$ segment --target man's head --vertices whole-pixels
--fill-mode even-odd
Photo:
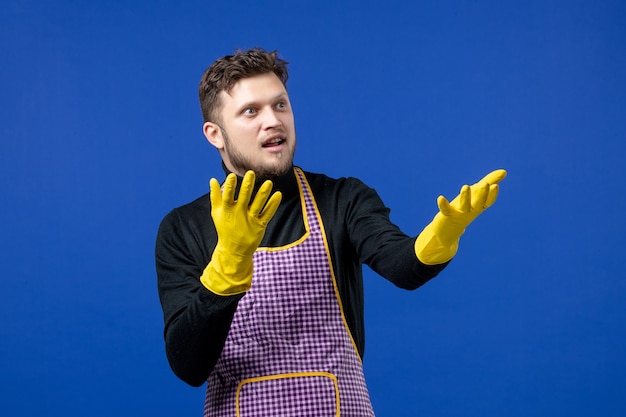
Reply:
[[[238,51],[234,54],[219,59],[206,70],[200,82],[199,95],[204,121],[203,131],[208,141],[218,149],[227,168],[241,176],[248,170],[254,170],[259,178],[269,178],[287,172],[292,166],[296,140],[293,114],[285,85],[288,77],[287,62],[277,57],[277,52],[267,52],[260,49],[253,49],[246,51]]]

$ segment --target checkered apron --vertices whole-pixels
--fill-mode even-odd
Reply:
[[[305,236],[293,244],[279,248],[259,248],[254,255],[254,267],[252,287],[239,302],[222,354],[209,378],[204,411],[205,417],[249,417],[328,417],[332,416],[357,417],[374,416],[363,374],[362,365],[344,318],[326,246],[322,223],[304,174],[296,167],[307,230]]]

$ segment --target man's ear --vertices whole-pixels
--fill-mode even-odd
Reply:
[[[203,132],[205,136],[209,143],[221,151],[224,147],[224,141],[220,127],[215,123],[209,122],[205,122],[203,126]]]

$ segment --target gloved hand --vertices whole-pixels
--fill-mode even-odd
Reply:
[[[265,181],[261,186],[252,202],[250,202],[255,182],[255,175],[253,171],[248,171],[244,176],[237,200],[234,197],[237,181],[235,174],[229,174],[224,183],[223,193],[217,180],[213,178],[210,182],[211,215],[213,219],[218,236],[218,240],[210,262],[205,269],[200,279],[203,285],[212,292],[219,295],[232,295],[245,292],[251,287],[253,268],[253,262],[252,258],[264,235],[267,225],[276,212],[283,195],[277,191],[270,196],[273,185],[271,181]]]
[[[421,262],[428,265],[440,264],[449,261],[457,253],[459,240],[466,228],[474,219],[495,202],[499,189],[498,185],[506,176],[506,171],[501,169],[491,172],[478,182],[470,186],[466,185],[462,187],[459,195],[450,202],[443,196],[439,196],[437,200],[439,211],[430,224],[425,227],[416,240],[415,245],[415,253]]]

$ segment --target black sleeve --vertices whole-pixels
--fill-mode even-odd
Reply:
[[[347,207],[347,223],[348,231],[352,244],[359,255],[361,261],[369,266],[376,272],[390,281],[398,287],[411,290],[416,289],[438,274],[448,264],[432,265],[426,265],[420,262],[415,254],[414,247],[416,236],[409,236],[400,230],[389,218],[390,210],[384,204],[375,190],[367,186],[359,180],[352,178],[346,183],[347,191],[343,194],[351,196],[345,203]]]
[[[200,386],[206,381],[221,353],[239,300],[244,295],[228,296],[219,296],[206,289],[201,283],[199,278],[209,261],[217,238],[213,228],[195,221],[193,214],[185,213],[185,222],[181,221],[181,214],[175,209],[162,221],[157,236],[155,253],[159,295],[164,315],[165,328],[164,333],[167,358],[174,373],[182,380],[193,386]]]

